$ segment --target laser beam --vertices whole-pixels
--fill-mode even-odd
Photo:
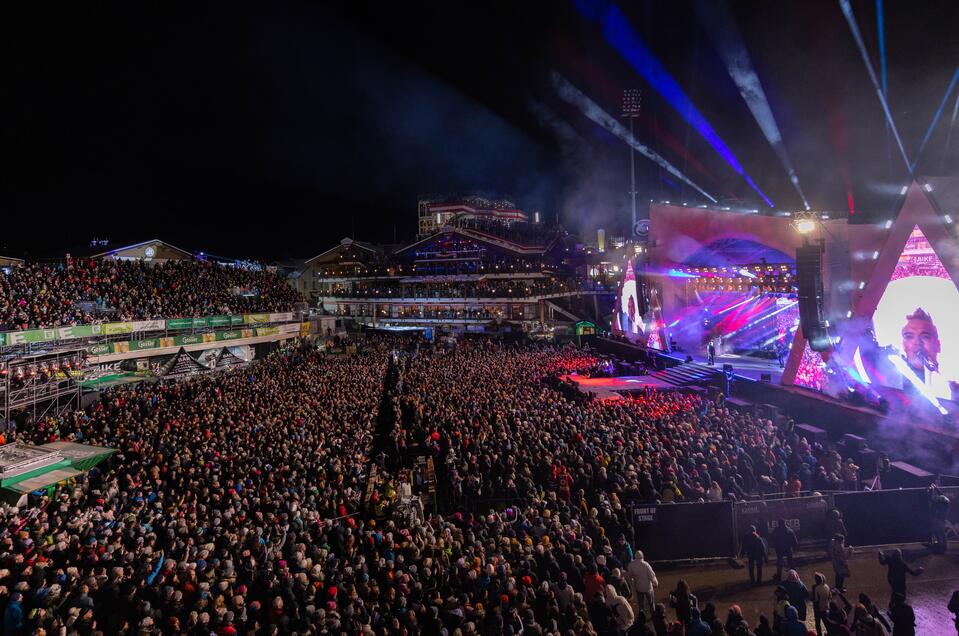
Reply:
[[[638,141],[626,128],[562,76],[555,71],[550,74],[554,89],[559,97],[563,100],[579,109],[585,116],[632,147],[638,152],[661,167],[675,177],[679,179],[699,192],[708,199],[715,203],[717,199],[704,190],[657,153]]]
[[[952,77],[945,94],[921,143],[920,148],[911,167],[912,171],[914,171],[921,155],[929,140],[937,124],[949,98],[959,79],[959,67],[958,65]],[[953,117],[953,124],[955,121],[955,111]]]
[[[643,41],[624,15],[614,3],[603,0],[576,0],[575,5],[582,15],[590,20],[598,22],[607,41],[674,109],[688,121],[697,132],[747,183],[771,208],[775,206],[759,188],[721,138]]]
[[[780,131],[759,78],[755,71],[743,39],[734,20],[730,14],[726,4],[717,0],[700,0],[697,4],[697,9],[702,25],[709,35],[714,46],[725,63],[729,74],[767,140],[778,156],[790,180],[800,197],[806,210],[810,208],[788,154]]]
[[[852,33],[878,97],[891,130],[899,148],[908,171],[912,175],[912,167],[909,161],[901,139],[890,112],[887,101],[878,80],[867,51],[849,0],[839,0],[839,4]]]

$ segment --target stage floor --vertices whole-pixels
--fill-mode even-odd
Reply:
[[[618,400],[623,398],[619,392],[626,391],[633,391],[650,387],[656,389],[675,389],[675,386],[648,375],[642,376],[627,376],[592,378],[574,374],[562,376],[562,379],[574,382],[581,392],[593,392],[599,400]]]
[[[776,360],[733,354],[716,355],[715,367],[721,370],[724,364],[731,364],[734,370],[734,374],[742,378],[758,381],[763,373],[770,374],[772,384],[779,384],[783,371]],[[706,364],[706,354],[691,353],[676,351],[662,356],[681,361],[685,361],[687,355],[691,355],[694,361],[701,364]]]

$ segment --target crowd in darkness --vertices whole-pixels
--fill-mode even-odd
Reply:
[[[421,347],[387,374],[388,352],[405,345],[395,339],[371,337],[357,354],[327,355],[305,346],[274,354],[246,368],[192,380],[111,388],[90,409],[20,430],[18,439],[34,442],[64,439],[114,447],[119,452],[106,464],[31,508],[2,510],[0,530],[0,602],[5,634],[358,634],[491,635],[754,634],[740,616],[716,617],[716,607],[699,608],[685,582],[668,596],[677,620],[670,622],[653,569],[630,543],[624,499],[686,501],[746,495],[767,483],[787,482],[790,464],[819,466],[824,455],[761,419],[733,413],[720,404],[676,392],[651,393],[611,404],[577,398],[555,382],[557,373],[593,369],[598,360],[576,349],[472,343],[448,351]],[[397,458],[422,453],[433,457],[451,504],[418,518],[370,514],[364,507],[367,479],[378,464],[375,497],[395,501],[399,472],[371,454],[386,408],[391,410],[389,440],[398,446]],[[469,498],[510,497],[511,505],[478,513],[461,504]],[[757,629],[755,634],[794,634],[797,607],[784,604],[776,632]]]
[[[102,322],[202,316],[251,312],[289,312],[302,297],[280,273],[259,269],[226,266],[197,260],[150,263],[109,259],[74,259],[61,263],[26,263],[0,274],[0,331],[8,331]]]

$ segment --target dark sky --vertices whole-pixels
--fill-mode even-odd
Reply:
[[[3,173],[0,177],[0,252],[54,253],[97,236],[123,241],[159,237],[184,247],[232,256],[275,258],[314,255],[347,235],[380,242],[413,235],[417,194],[474,189],[505,194],[578,232],[623,226],[628,218],[628,156],[625,145],[557,97],[548,78],[557,71],[614,116],[624,87],[643,89],[643,109],[636,136],[729,206],[761,207],[755,192],[611,46],[572,2],[478,3],[353,3],[335,10],[318,3],[134,3],[61,7],[43,5],[4,21]],[[808,199],[814,208],[848,212],[850,195],[859,219],[886,218],[899,204],[898,190],[909,180],[848,27],[836,2],[756,2],[729,4]],[[801,201],[730,77],[693,2],[620,3],[632,26],[778,209],[799,209]],[[889,103],[910,159],[914,158],[959,60],[959,9],[955,2],[884,3]],[[951,130],[955,91],[918,163],[917,174],[959,175],[959,130]],[[636,165],[641,199],[706,201],[641,157]],[[880,70],[876,5],[872,0],[852,3],[874,64]]]

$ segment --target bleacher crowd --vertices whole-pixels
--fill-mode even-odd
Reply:
[[[0,271],[0,331],[9,331],[113,321],[123,321],[245,313],[290,311],[302,297],[286,280],[282,274],[262,269],[234,267],[196,260],[147,264],[142,262],[110,259],[74,259],[58,263],[25,263],[6,272]]]

